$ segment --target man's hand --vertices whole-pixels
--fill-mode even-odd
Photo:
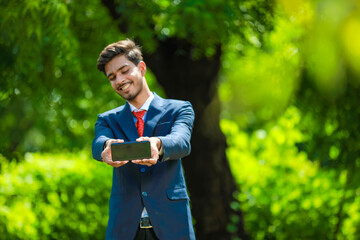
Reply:
[[[135,140],[138,142],[144,141],[148,141],[150,142],[151,154],[151,159],[133,160],[132,163],[149,166],[157,164],[157,162],[159,158],[159,152],[161,148],[162,144],[161,140],[159,138],[155,137],[141,137]]]
[[[128,163],[128,161],[112,161],[111,148],[111,144],[114,143],[120,143],[124,142],[123,140],[119,139],[110,139],[106,141],[104,150],[103,151],[101,155],[103,162],[107,163],[107,164],[117,168],[123,165]]]

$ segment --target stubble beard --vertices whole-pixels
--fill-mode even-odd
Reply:
[[[143,88],[143,84],[141,83],[140,87],[139,85],[139,90],[132,94],[132,93],[121,95],[123,94],[118,93],[119,95],[127,101],[130,102],[132,101],[139,95]]]
[[[120,94],[119,95],[127,101],[131,101],[135,99],[137,95],[137,94],[132,95],[132,94],[127,95],[129,96],[124,96]]]

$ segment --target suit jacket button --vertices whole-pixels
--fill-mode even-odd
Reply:
[[[142,192],[142,196],[146,197],[148,195],[147,192]]]
[[[143,167],[141,169],[140,167],[140,172],[143,173],[147,170]]]

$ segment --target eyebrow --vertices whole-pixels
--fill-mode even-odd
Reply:
[[[128,64],[124,64],[124,65],[120,67],[115,71],[119,71],[128,66],[130,65]],[[111,73],[107,75],[107,79],[108,78],[113,75],[115,74]]]

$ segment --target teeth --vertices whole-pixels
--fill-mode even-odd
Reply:
[[[130,83],[128,83],[124,84],[121,88],[121,90],[125,90],[130,87]]]

